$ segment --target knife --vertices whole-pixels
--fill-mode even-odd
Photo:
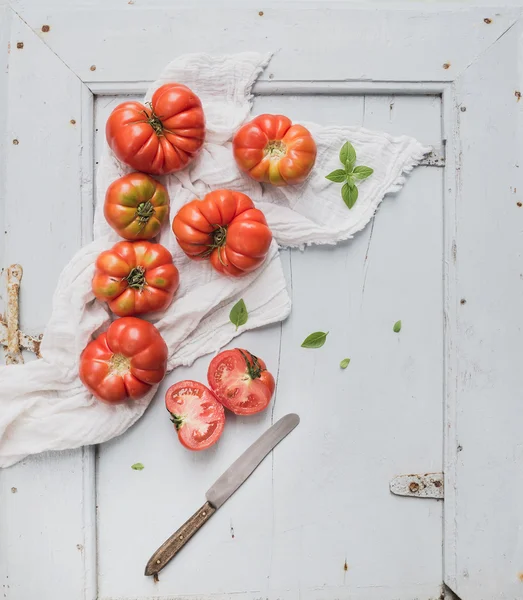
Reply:
[[[283,439],[298,425],[300,420],[298,414],[288,414],[280,419],[258,438],[218,479],[206,493],[206,503],[191,517],[170,537],[162,544],[149,560],[145,569],[145,576],[156,576],[197,531],[201,528],[224,502],[241,486],[263,460],[275,447]]]

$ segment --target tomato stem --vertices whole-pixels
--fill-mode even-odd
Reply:
[[[147,283],[145,279],[145,268],[141,266],[137,266],[130,271],[129,275],[125,278],[130,288],[135,289],[142,291]]]
[[[246,354],[240,349],[238,349],[244,359],[246,363],[247,369],[248,374],[251,379],[255,379],[261,377],[261,373],[265,370],[261,368],[258,357],[251,354],[252,364]]]
[[[109,361],[109,365],[110,373],[119,375],[123,375],[130,371],[131,359],[119,353],[117,353],[112,355]]]
[[[174,424],[177,432],[180,429],[183,424],[183,417],[179,415],[173,414],[175,413],[170,413],[171,415],[171,420]]]
[[[284,142],[280,140],[270,140],[264,148],[264,152],[265,156],[273,157],[278,158],[285,156],[286,152],[286,146]]]
[[[155,209],[153,204],[148,200],[146,202],[142,202],[137,206],[135,216],[142,225],[143,228],[155,213]]]

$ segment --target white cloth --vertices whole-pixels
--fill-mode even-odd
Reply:
[[[155,89],[166,82],[175,81],[188,85],[202,100],[207,123],[206,143],[199,157],[185,171],[161,178],[171,197],[171,218],[184,203],[213,189],[228,188],[243,191],[251,197],[265,214],[275,239],[263,267],[243,278],[228,278],[214,272],[208,262],[193,262],[178,247],[169,225],[164,227],[159,241],[169,249],[180,272],[180,288],[167,312],[151,319],[159,329],[169,348],[168,371],[179,365],[189,365],[198,357],[217,350],[243,331],[285,319],[291,308],[277,245],[301,247],[307,244],[332,244],[350,237],[368,223],[385,194],[399,189],[404,182],[403,175],[414,167],[430,149],[409,137],[392,137],[386,134],[347,126],[326,127],[305,123],[315,138],[318,148],[316,165],[310,178],[299,186],[280,188],[260,185],[239,172],[232,155],[231,138],[236,129],[250,117],[253,84],[270,59],[270,55],[244,54],[216,57],[200,54],[182,56],[171,63],[146,95],[148,100]],[[103,203],[106,188],[111,182],[129,171],[106,147],[98,169],[94,241],[77,252],[61,274],[54,297],[52,315],[44,334],[41,359],[27,364],[0,367],[0,467],[8,466],[31,454],[53,449],[65,449],[103,442],[123,433],[140,418],[153,397],[156,389],[139,401],[113,406],[101,403],[88,393],[78,378],[79,355],[92,336],[107,328],[111,318],[105,306],[94,300],[91,283],[96,255],[120,239],[104,220]],[[348,211],[340,196],[341,185],[327,181],[324,176],[339,166],[338,151],[346,140],[350,140],[357,150],[358,162],[374,168],[374,175],[359,184],[359,198],[353,209]],[[248,322],[237,331],[229,321],[229,309],[240,298],[244,298],[249,314]]]

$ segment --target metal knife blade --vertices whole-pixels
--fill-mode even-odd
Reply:
[[[157,579],[157,575],[185,544],[232,494],[240,487],[269,453],[282,440],[299,424],[300,420],[298,414],[288,414],[280,419],[258,438],[218,479],[206,493],[207,502],[170,537],[156,551],[149,560],[145,569],[145,576],[153,575]]]
[[[298,414],[288,414],[280,419],[255,441],[217,480],[206,493],[207,500],[217,509],[235,492],[252,473],[270,451],[298,425],[300,420]]]

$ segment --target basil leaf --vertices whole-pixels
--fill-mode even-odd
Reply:
[[[136,463],[131,466],[131,468],[134,470],[142,470],[144,469],[144,465],[141,463]]]
[[[353,183],[352,187],[348,182],[342,186],[341,192],[343,200],[349,209],[352,209],[357,200],[358,196],[358,189]]]
[[[396,333],[400,332],[402,325],[402,324],[401,320],[399,320],[394,324],[393,328],[393,331]]]
[[[338,169],[334,171],[333,171],[325,177],[329,180],[338,183],[344,182],[346,179],[346,174],[344,170],[342,169]]]
[[[329,332],[314,332],[305,338],[305,339],[301,345],[301,347],[306,348],[319,348],[323,346],[326,340],[326,338]]]
[[[340,367],[341,369],[345,369],[347,368],[349,364],[351,359],[349,358],[344,358],[340,363]]]
[[[236,326],[236,330],[238,330],[238,327],[245,324],[248,319],[248,312],[244,300],[240,299],[233,307],[230,312],[229,318],[232,323]]]
[[[356,179],[362,180],[367,178],[374,173],[372,168],[364,166],[358,166],[353,169],[353,174]]]
[[[354,148],[348,140],[342,147],[340,151],[339,156],[341,163],[345,166],[352,164],[356,161],[356,152]]]

